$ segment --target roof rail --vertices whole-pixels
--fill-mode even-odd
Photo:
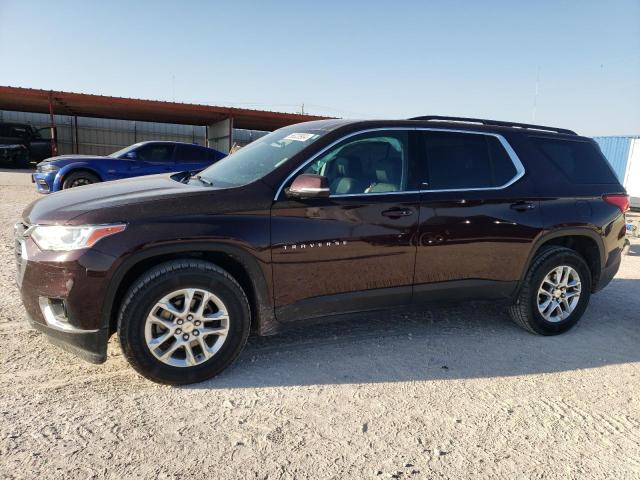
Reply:
[[[439,121],[448,122],[475,123],[490,126],[497,126],[519,128],[532,130],[547,131],[564,134],[573,135],[577,135],[577,133],[571,130],[567,129],[528,124],[521,123],[500,121],[461,117],[455,117],[430,115],[428,116],[421,116],[409,118],[409,120]]]

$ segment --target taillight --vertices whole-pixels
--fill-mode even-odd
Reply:
[[[610,204],[614,205],[620,209],[622,213],[623,213],[629,210],[630,204],[629,196],[625,194],[606,194],[602,196],[604,201]]]

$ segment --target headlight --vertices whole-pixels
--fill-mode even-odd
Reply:
[[[60,168],[58,166],[48,163],[44,163],[46,164],[38,165],[37,168],[38,172],[45,173],[55,172],[59,171]]]
[[[55,225],[47,226],[34,226],[29,233],[31,237],[41,250],[62,251],[68,251],[91,247],[101,239],[119,232],[125,231],[126,225],[122,224],[114,225],[98,225],[76,226],[59,226]]]

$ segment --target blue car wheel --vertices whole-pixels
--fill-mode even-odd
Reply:
[[[73,172],[66,176],[64,179],[62,187],[64,189],[87,185],[100,182],[100,179],[95,175],[89,172],[83,171],[76,171],[78,172]]]

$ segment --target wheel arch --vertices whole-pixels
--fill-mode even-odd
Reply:
[[[518,292],[532,263],[540,251],[547,246],[562,246],[570,248],[578,253],[584,258],[588,265],[592,275],[592,288],[597,284],[606,262],[606,255],[603,241],[600,235],[591,229],[585,228],[573,228],[549,232],[539,237],[531,250],[525,267],[521,275]]]
[[[114,333],[117,325],[117,318],[121,303],[133,282],[149,269],[167,261],[185,258],[195,258],[208,261],[222,268],[235,278],[243,289],[249,300],[251,311],[251,327],[261,335],[268,334],[275,328],[275,319],[269,285],[257,259],[252,255],[237,247],[223,244],[208,243],[206,244],[197,243],[165,246],[148,249],[129,256],[116,270],[112,276],[108,285],[103,308],[103,326],[108,327],[110,333]]]
[[[69,165],[64,166],[58,173],[54,181],[54,191],[61,190],[65,178],[70,174],[75,173],[80,171],[84,171],[92,174],[96,176],[102,183],[104,180],[104,176],[97,170],[89,165],[85,163],[74,163]]]

